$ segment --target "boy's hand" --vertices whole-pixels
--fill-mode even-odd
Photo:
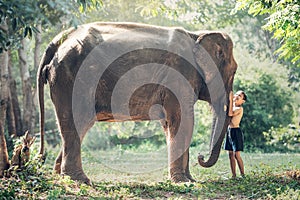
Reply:
[[[233,91],[230,91],[229,96],[229,101],[233,101],[233,96],[234,98]]]

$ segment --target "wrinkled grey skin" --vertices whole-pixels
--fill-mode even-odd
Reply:
[[[167,139],[169,162],[169,175],[171,180],[175,182],[183,182],[194,181],[189,171],[189,147],[192,135],[194,123],[193,105],[198,99],[209,102],[212,106],[214,113],[210,146],[211,150],[208,160],[204,162],[203,155],[198,157],[199,165],[209,167],[215,164],[219,156],[221,146],[229,121],[226,113],[228,102],[227,97],[232,88],[233,80],[237,65],[233,57],[233,45],[229,36],[220,32],[205,31],[197,34],[178,28],[170,28],[128,23],[91,23],[63,32],[54,38],[46,50],[40,64],[37,77],[40,107],[41,146],[40,153],[44,154],[44,84],[49,83],[51,98],[55,108],[62,139],[62,149],[56,160],[54,169],[59,173],[68,175],[73,179],[89,183],[90,181],[83,171],[80,152],[81,148],[81,143],[88,129],[97,121],[114,121],[160,120]]]

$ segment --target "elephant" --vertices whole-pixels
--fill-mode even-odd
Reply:
[[[194,104],[199,100],[209,102],[213,111],[213,116],[209,155],[205,162],[203,154],[198,156],[198,161],[201,166],[206,167],[213,166],[217,161],[229,121],[227,114],[229,101],[227,97],[232,90],[234,75],[237,69],[237,64],[233,56],[233,42],[227,33],[216,31],[206,31],[192,32],[180,27],[164,27],[138,23],[118,22],[95,22],[87,24],[80,25],[76,28],[71,28],[58,34],[49,44],[42,57],[37,74],[37,84],[40,115],[40,127],[41,141],[39,153],[44,154],[44,132],[45,127],[44,92],[44,84],[49,84],[51,99],[54,105],[62,141],[61,150],[55,161],[54,170],[58,173],[70,176],[74,180],[90,183],[90,179],[84,173],[81,160],[81,144],[87,132],[95,122],[107,122],[159,120],[165,133],[168,152],[168,169],[169,179],[174,182],[186,182],[195,181],[189,171],[189,150],[194,124]]]

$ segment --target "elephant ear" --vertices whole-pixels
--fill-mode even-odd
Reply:
[[[211,83],[219,73],[222,73],[223,69],[221,69],[225,66],[226,62],[226,49],[227,45],[226,36],[223,34],[219,32],[206,32],[208,33],[204,33],[200,34],[196,41],[193,51],[194,53],[194,57],[196,62],[202,70],[204,75],[204,79],[207,84]]]

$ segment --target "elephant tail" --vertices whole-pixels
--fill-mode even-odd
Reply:
[[[51,74],[50,69],[51,61],[55,58],[55,54],[56,54],[59,47],[64,41],[68,39],[69,35],[76,30],[75,28],[71,28],[69,29],[64,31],[57,35],[48,46],[45,51],[40,62],[39,68],[37,74],[37,88],[38,98],[40,113],[39,117],[40,125],[40,147],[39,154],[44,157],[44,144],[45,124],[45,119],[44,98],[44,86],[49,80],[49,75]]]
[[[40,125],[40,145],[39,154],[44,157],[44,144],[45,124],[45,118],[44,99],[44,86],[47,82],[48,78],[49,70],[48,64],[50,63],[54,56],[58,48],[58,45],[53,44],[55,43],[50,43],[45,52],[41,60],[37,74],[37,88],[38,98],[40,113],[39,117]]]

